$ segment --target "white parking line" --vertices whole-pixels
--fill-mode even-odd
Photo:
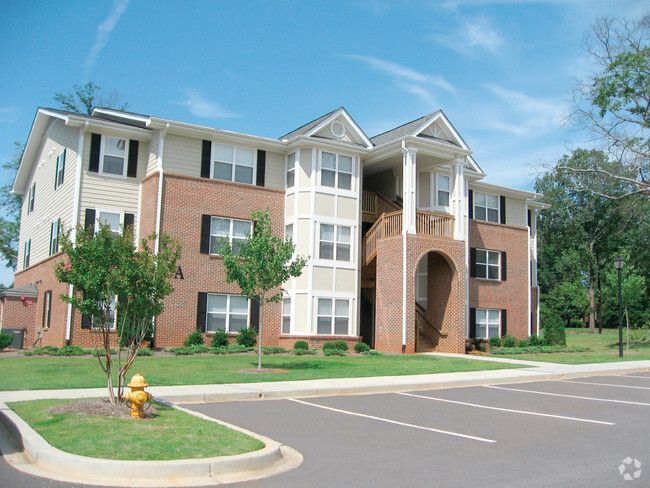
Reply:
[[[523,414],[537,416],[547,417],[560,419],[599,424],[606,425],[615,425],[615,423],[579,418],[542,413],[538,412],[527,411],[488,406],[458,401],[407,393],[399,392],[395,394],[430,400],[437,401],[468,406],[506,412]]]
[[[650,379],[650,376],[643,376],[629,375],[625,375],[621,377],[624,377],[635,378]]]
[[[498,441],[469,435],[448,431],[427,427],[401,422],[379,417],[349,411],[321,405],[296,399],[287,399],[290,401],[327,410],[354,416],[376,420],[392,424],[438,433],[453,436],[489,443],[495,443]]]
[[[563,382],[583,384],[601,386],[615,387],[624,388],[641,389],[646,390],[650,390],[650,387],[644,387],[627,385],[609,384],[590,382],[571,380],[563,380]]]
[[[555,396],[588,400],[597,401],[626,404],[646,406],[650,406],[650,403],[636,402],[620,400],[608,399],[597,398],[563,394],[543,392],[528,390],[511,388],[507,388],[490,385],[482,385],[483,387],[503,390],[529,393],[543,395]]]

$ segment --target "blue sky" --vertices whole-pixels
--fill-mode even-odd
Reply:
[[[586,144],[587,136],[563,124],[574,79],[586,76],[592,67],[580,44],[583,34],[598,16],[610,15],[637,18],[650,9],[650,0],[443,0],[276,1],[170,1],[166,0],[66,1],[49,2],[22,0],[1,4],[0,61],[5,76],[0,77],[0,158],[5,162],[13,153],[13,140],[26,141],[37,106],[56,107],[52,94],[89,81],[119,92],[134,112],[269,137],[280,136],[342,105],[370,137],[441,108],[474,152],[475,159],[488,176],[486,181],[530,190],[538,165],[555,161],[570,148]],[[0,268],[0,283],[11,283],[11,273]],[[3,184],[14,177],[6,172],[0,174]]]

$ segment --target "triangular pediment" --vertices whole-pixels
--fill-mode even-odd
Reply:
[[[448,143],[459,147],[466,148],[467,147],[461,137],[457,133],[451,124],[446,118],[442,112],[437,112],[434,116],[430,118],[413,133],[414,136]]]
[[[309,137],[320,138],[345,142],[370,148],[371,144],[367,137],[355,122],[351,118],[344,109],[340,109],[311,130],[308,134]]]

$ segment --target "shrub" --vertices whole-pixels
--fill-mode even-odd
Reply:
[[[247,347],[254,347],[257,343],[257,331],[252,327],[248,327],[240,330],[238,335],[236,339],[237,344]]]
[[[366,343],[360,342],[354,345],[354,351],[358,353],[361,353],[370,351],[370,348]]]
[[[275,346],[262,346],[262,353],[265,355],[281,354],[289,352],[289,350],[283,347]]]
[[[348,350],[348,346],[346,342],[342,340],[336,340],[338,341],[329,342],[325,342],[322,347],[323,350],[329,349],[335,349],[346,352]]]
[[[221,347],[227,347],[229,344],[229,337],[227,333],[223,329],[219,329],[212,335],[210,344],[212,348]]]
[[[557,345],[562,346],[566,346],[566,338],[563,320],[555,316],[550,317],[543,323],[544,337],[549,346]]]
[[[529,340],[527,339],[521,339],[523,340],[519,340],[517,347],[521,348],[525,348],[529,346]]]
[[[66,345],[59,349],[58,355],[63,356],[81,356],[85,354],[84,350],[81,346],[75,345]]]
[[[486,352],[487,348],[486,343],[487,345],[487,341],[481,338],[473,338],[472,341],[472,345],[473,349],[471,350],[478,350],[476,351]]]
[[[148,348],[139,348],[137,354],[139,356],[151,356],[155,353],[154,352],[152,349]]]
[[[518,340],[514,337],[508,334],[507,334],[502,337],[502,342],[501,340],[502,347],[516,347],[518,344]]]
[[[501,346],[501,338],[497,337],[493,337],[489,338],[489,344],[491,349],[497,348]]]
[[[293,354],[297,356],[308,355],[314,355],[318,352],[317,351],[316,349],[293,349]]]
[[[309,345],[307,341],[303,340],[299,340],[294,343],[293,349],[296,350],[309,350]]]
[[[347,352],[338,348],[337,348],[332,347],[327,349],[323,348],[323,352],[325,356],[344,356],[348,353]]]
[[[189,334],[187,338],[184,342],[183,344],[185,347],[189,347],[197,345],[203,345],[205,344],[203,336],[201,332],[197,330]]]
[[[193,345],[189,346],[173,347],[166,350],[173,353],[178,356],[179,355],[192,355],[197,353],[201,353],[208,352],[209,348],[204,345]]]
[[[546,345],[546,342],[542,338],[538,336],[534,334],[530,336],[529,341],[529,346],[542,346]]]
[[[379,351],[373,350],[371,350],[369,351],[361,354],[372,356],[380,356],[384,354]]]
[[[13,336],[3,331],[0,331],[0,351],[5,349],[7,347],[12,344],[13,340]]]

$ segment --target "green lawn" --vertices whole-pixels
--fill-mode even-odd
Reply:
[[[150,386],[239,383],[352,377],[393,376],[511,368],[519,366],[501,363],[425,356],[386,355],[376,356],[263,356],[262,367],[287,370],[283,373],[259,374],[244,374],[236,371],[257,367],[257,355],[212,355],[208,356],[138,357],[127,374],[127,380],[139,370]],[[106,377],[93,357],[0,357],[0,391],[17,390],[105,387]]]
[[[572,364],[640,360],[650,360],[650,342],[630,342],[630,351],[626,350],[625,329],[623,337],[623,358],[618,357],[618,329],[603,329],[603,334],[590,334],[587,329],[566,329],[567,341],[567,346],[578,346],[590,348],[590,352],[570,353],[536,354],[524,354],[497,356],[518,359]]]
[[[37,401],[15,402],[8,405],[53,446],[66,452],[91,457],[121,460],[163,460],[200,458],[232,455],[258,450],[264,447],[262,442],[240,432],[229,429],[219,424],[198,418],[172,408],[159,406],[155,417],[146,420],[119,418],[80,414],[52,414],[47,411],[51,406],[75,400],[41,400]]]

